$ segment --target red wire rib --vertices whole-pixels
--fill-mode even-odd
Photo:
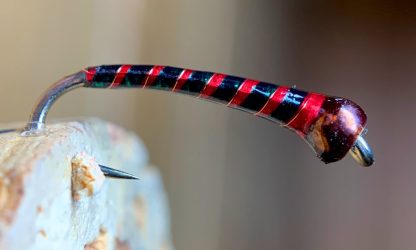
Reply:
[[[121,66],[120,66],[116,73],[116,74],[113,81],[109,87],[110,88],[116,88],[121,84],[125,77],[128,72],[132,66],[133,65],[123,65]]]
[[[269,98],[269,99],[263,107],[256,115],[260,115],[269,116],[280,104],[284,99],[286,95],[289,90],[289,87],[281,86],[275,90],[275,91]]]
[[[309,131],[311,124],[315,121],[318,116],[323,103],[326,97],[324,95],[313,93],[309,93],[305,98],[301,105],[300,109],[294,117],[287,124],[287,126],[297,131],[301,136],[305,136]]]
[[[172,91],[177,91],[181,90],[183,86],[189,78],[193,72],[192,70],[184,69],[179,76],[173,88],[172,87]]]
[[[232,99],[228,104],[229,105],[233,105],[238,106],[242,104],[247,97],[252,91],[259,82],[254,80],[246,79],[240,86],[237,91],[237,92]]]
[[[210,79],[207,83],[202,91],[201,90],[200,97],[206,98],[212,95],[219,86],[220,86],[226,75],[222,74],[215,73]]]
[[[151,86],[153,84],[157,77],[161,72],[164,68],[164,66],[160,66],[156,65],[150,70],[148,74],[145,78],[143,82],[143,88],[148,87],[146,86]]]

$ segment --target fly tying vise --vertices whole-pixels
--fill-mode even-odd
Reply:
[[[116,89],[121,88],[147,88],[182,93],[224,104],[230,107],[248,112],[271,121],[277,122],[294,131],[308,143],[323,162],[328,163],[340,160],[349,152],[361,166],[372,166],[374,159],[371,149],[362,136],[367,120],[365,113],[358,105],[347,99],[315,93],[310,93],[297,89],[254,80],[221,74],[166,66],[142,65],[101,65],[103,66],[90,67],[68,76],[60,80],[50,87],[37,103],[22,134],[27,135],[37,134],[45,129],[45,122],[47,114],[54,102],[62,95],[71,90],[79,87]],[[136,178],[131,175],[108,167],[100,166],[103,171],[108,177],[125,178]]]

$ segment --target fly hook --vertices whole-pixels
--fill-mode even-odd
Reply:
[[[45,121],[48,112],[53,104],[60,96],[69,91],[79,87],[100,88],[148,88],[182,93],[224,104],[282,124],[286,127],[294,131],[308,143],[323,162],[328,163],[340,160],[349,152],[358,163],[363,166],[371,166],[374,162],[374,157],[371,149],[362,136],[366,123],[367,118],[361,107],[348,99],[304,91],[297,89],[223,74],[155,65],[104,65],[93,67],[89,67],[74,74],[66,77],[51,86],[36,104],[28,122],[23,131],[26,135],[35,134],[44,129]],[[113,176],[118,174],[111,172]]]

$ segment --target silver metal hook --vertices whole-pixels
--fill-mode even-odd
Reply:
[[[365,167],[368,167],[374,164],[375,159],[371,148],[362,136],[363,135],[359,135],[356,141],[352,147],[349,151],[353,158],[360,164]]]
[[[22,135],[27,136],[41,134],[45,128],[45,123],[46,117],[49,111],[54,103],[59,97],[68,92],[72,90],[83,86],[85,81],[85,74],[82,71],[66,77],[60,80],[51,86],[38,101],[35,106],[30,116],[29,121],[25,127],[23,128]],[[106,177],[121,179],[138,179],[138,177],[122,171],[101,165],[98,165]],[[9,130],[8,132],[13,130]]]
[[[51,107],[58,98],[69,91],[83,86],[85,81],[85,74],[81,71],[79,72],[68,76],[60,80],[47,89],[43,96],[38,100],[30,116],[29,121],[23,130],[22,135],[34,135],[40,133],[45,127],[45,123],[46,117]]]
[[[30,116],[29,121],[23,130],[22,135],[35,135],[40,133],[44,130],[46,117],[51,107],[58,98],[64,94],[74,89],[84,86],[87,81],[85,72],[83,70],[62,79],[51,86],[36,104]],[[360,134],[352,147],[349,151],[355,160],[361,165],[366,167],[371,166],[374,162],[374,156],[370,147]]]

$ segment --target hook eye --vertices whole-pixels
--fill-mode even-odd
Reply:
[[[352,147],[349,152],[356,161],[360,164],[365,167],[368,167],[374,164],[375,158],[374,160],[374,155],[370,147],[363,137],[360,134]]]

